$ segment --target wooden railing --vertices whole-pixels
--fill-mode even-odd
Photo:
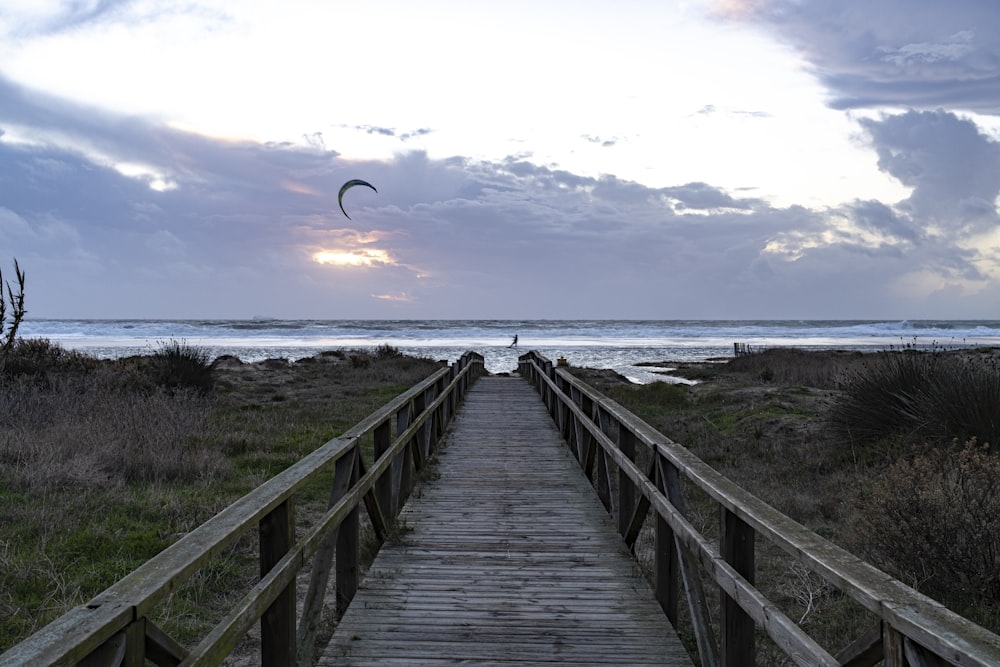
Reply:
[[[216,515],[84,605],[75,608],[0,656],[0,665],[34,667],[42,665],[119,665],[139,667],[151,662],[157,665],[219,665],[259,620],[261,632],[261,665],[311,665],[314,644],[331,570],[335,580],[338,612],[347,606],[358,588],[360,557],[360,507],[363,502],[375,533],[381,540],[411,491],[415,473],[423,467],[472,383],[484,372],[483,357],[470,351],[451,366],[438,371],[338,437],[330,441]],[[149,619],[150,612],[184,582],[255,526],[259,530],[260,579],[214,629],[189,652]],[[332,473],[333,479],[326,513],[296,540],[293,508],[296,494],[309,483]],[[313,556],[309,587],[298,617],[296,599],[296,575]],[[368,465],[362,453],[363,440],[373,443],[375,461]]]
[[[754,665],[756,628],[762,629],[795,664],[811,667],[866,667],[883,661],[886,667],[928,667],[948,664],[963,667],[995,667],[1000,665],[1000,637],[961,617],[787,517],[727,479],[685,449],[591,387],[533,351],[519,358],[519,373],[537,388],[549,411],[608,511],[617,518],[618,528],[628,546],[633,548],[650,510],[654,513],[653,585],[656,597],[676,628],[682,580],[702,666]],[[755,544],[757,536],[768,540],[873,614],[879,621],[871,631],[845,645],[833,656],[798,626],[755,586]],[[721,515],[718,546],[693,527],[686,512],[681,477],[701,490],[718,506]],[[722,591],[718,617],[720,636],[717,640],[697,567]],[[640,458],[648,461],[644,470],[635,462]],[[645,448],[645,456],[637,457],[638,447]]]

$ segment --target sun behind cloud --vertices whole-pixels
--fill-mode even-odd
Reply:
[[[384,250],[372,248],[361,248],[352,250],[344,249],[324,249],[313,253],[312,260],[320,264],[329,264],[338,266],[359,267],[394,266],[398,263]]]

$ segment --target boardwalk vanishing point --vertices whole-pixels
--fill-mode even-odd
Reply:
[[[320,661],[322,666],[425,665],[691,665],[689,658],[599,500],[569,452],[538,396],[526,381],[503,377],[482,377],[471,389],[433,468],[436,478],[414,495],[400,514],[401,538],[383,546]]]

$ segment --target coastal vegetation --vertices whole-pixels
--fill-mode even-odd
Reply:
[[[1000,349],[946,350],[906,348],[875,353],[827,352],[775,349],[710,363],[679,364],[670,374],[698,380],[696,385],[661,383],[637,386],[606,372],[574,369],[575,373],[778,510],[994,632],[1000,631],[1000,458],[992,445],[1000,419],[998,395]],[[782,553],[758,552],[758,583],[816,638],[830,647],[865,631],[872,620],[816,576],[790,566]],[[716,518],[696,498],[690,507],[693,521],[712,535]],[[782,664],[779,657],[764,650],[758,664]]]
[[[18,339],[8,352],[0,378],[0,653],[74,606],[89,599],[225,507],[440,368],[440,362],[404,356],[386,345],[376,352],[333,350],[293,362],[282,358],[247,364],[232,356],[211,360],[203,350],[171,340],[149,354],[115,360],[100,360],[39,339]],[[234,594],[249,587],[257,576],[256,544],[251,536],[175,593],[155,621],[182,642],[203,633]],[[307,516],[324,508],[328,489],[307,488],[296,509]]]
[[[211,360],[203,350],[172,340],[146,355],[103,361],[39,339],[17,339],[5,353],[0,384],[0,652],[70,608],[85,601],[236,500],[437,369],[441,362],[407,357],[389,345],[372,350],[333,350],[293,362],[282,358],[247,364],[230,355]],[[570,369],[777,509],[990,629],[1000,630],[1000,462],[993,449],[1000,409],[996,393],[998,349],[955,351],[903,349],[871,354],[768,349],[725,361],[683,364],[670,373],[697,380],[693,386],[665,382],[636,386],[608,371]],[[759,576],[791,617],[831,644],[862,634],[871,620],[815,575],[789,566],[780,553],[758,553]],[[251,536],[175,593],[155,621],[182,642],[197,636],[256,575],[256,547]],[[326,499],[326,489],[307,488],[296,511],[317,513]],[[717,519],[693,500],[692,519],[710,534]],[[763,649],[760,664],[781,664]]]
[[[16,293],[9,281],[4,281],[2,271],[0,269],[0,369],[1,371],[7,356],[17,340],[17,333],[21,322],[26,313],[24,298],[25,275],[15,258],[14,263],[15,275],[18,288]]]

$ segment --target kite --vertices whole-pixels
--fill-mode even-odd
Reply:
[[[346,212],[343,206],[342,199],[346,191],[352,187],[359,185],[362,185],[370,188],[377,193],[376,188],[366,181],[359,179],[352,179],[343,184],[338,195],[338,202],[342,211],[346,217],[350,220],[350,216]]]

